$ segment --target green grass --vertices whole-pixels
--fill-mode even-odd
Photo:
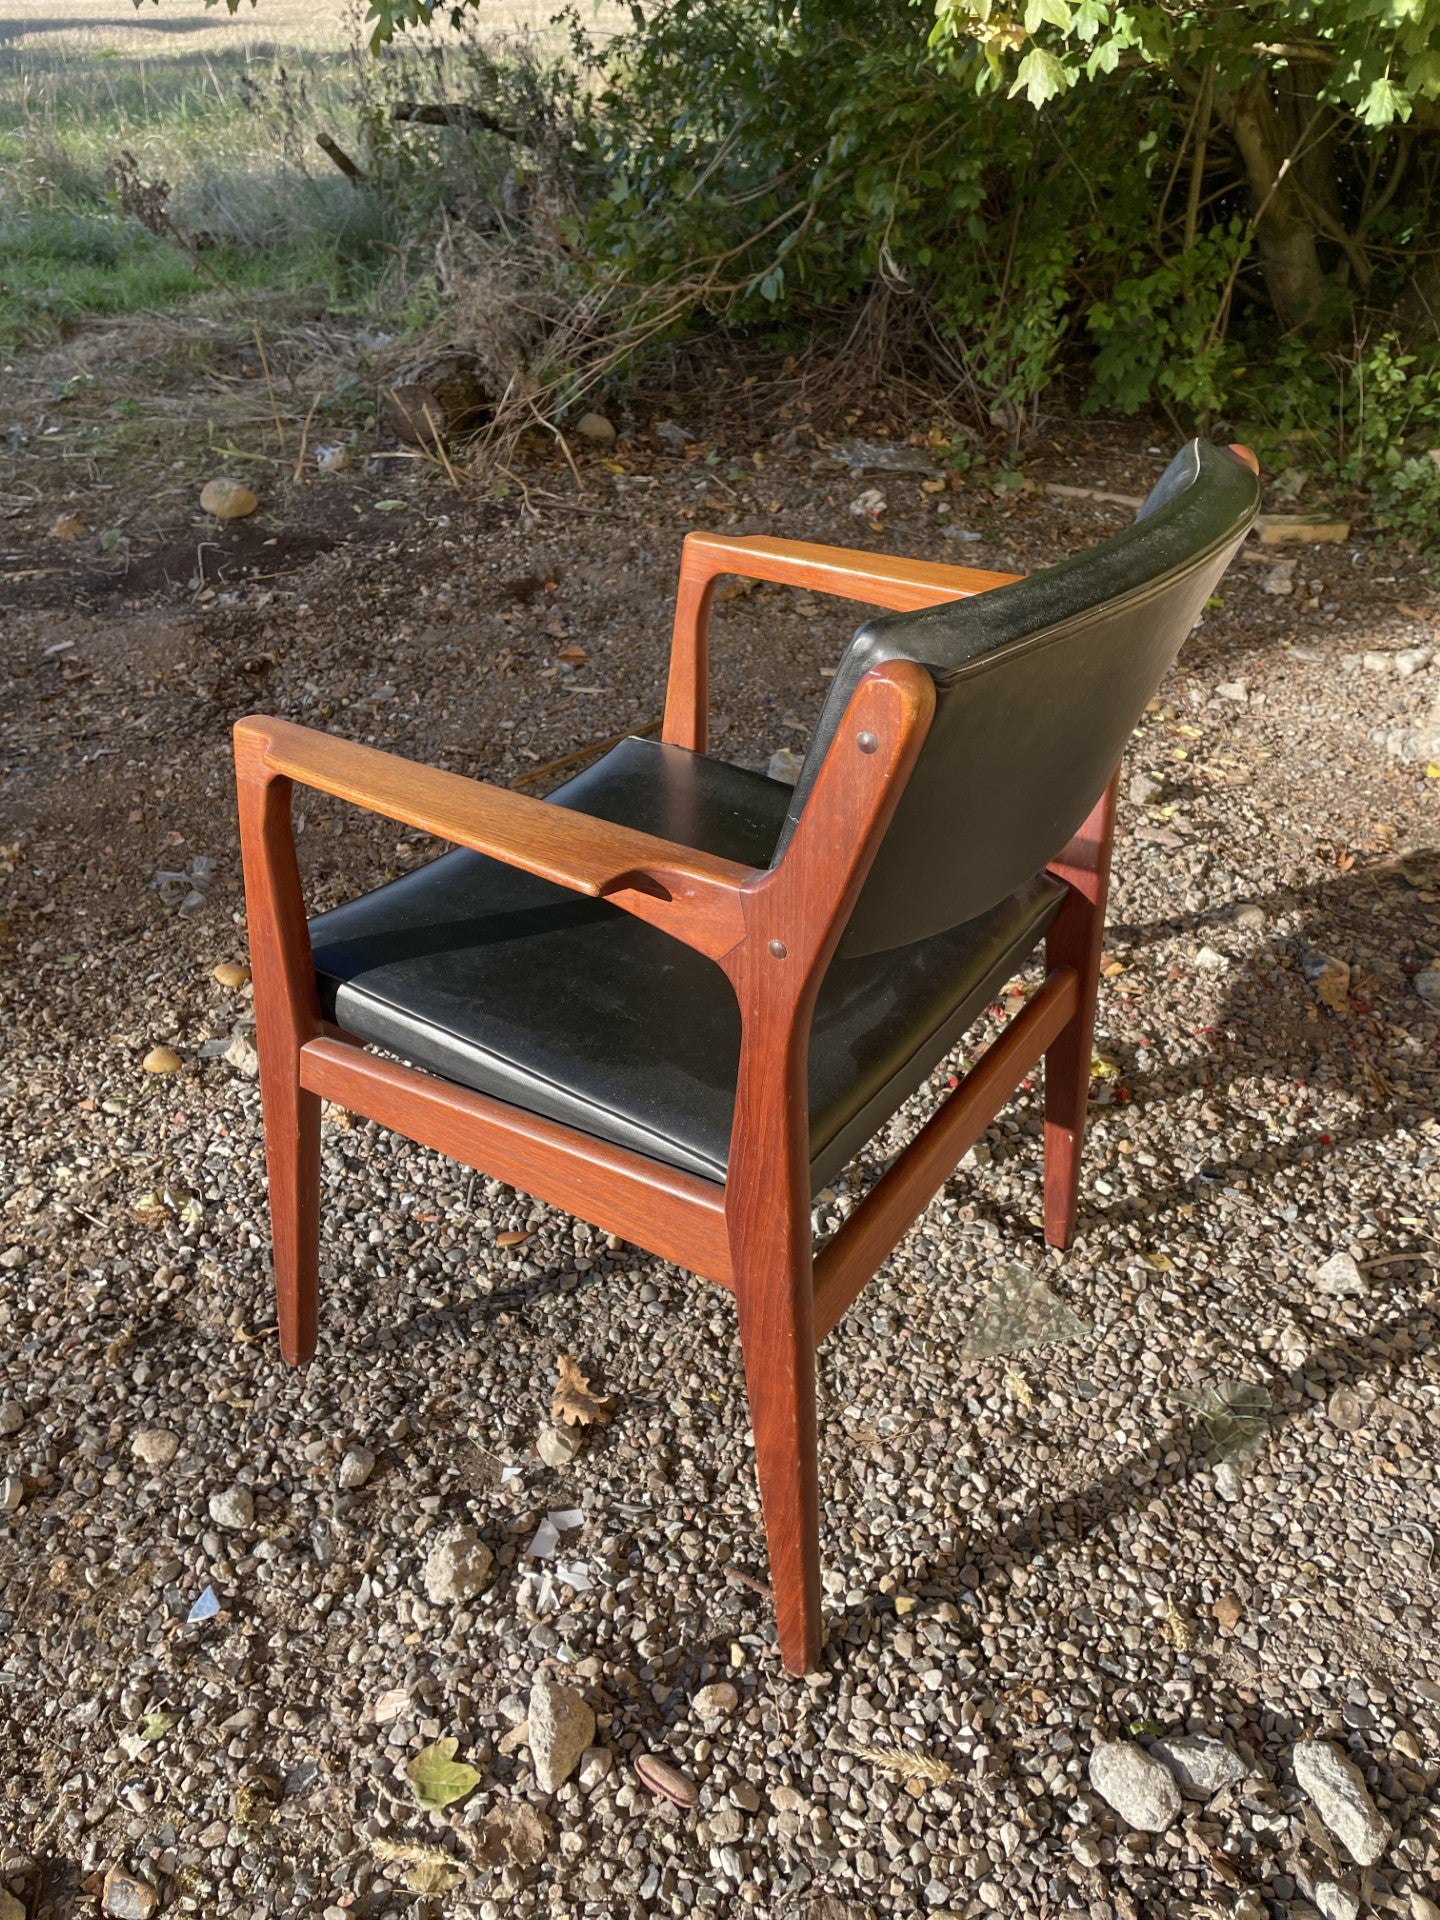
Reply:
[[[239,42],[229,53],[160,52],[0,42],[0,349],[48,344],[78,317],[175,310],[206,292],[317,289],[336,309],[368,311],[392,291],[412,212],[395,193],[358,193],[313,148],[316,130],[356,142],[357,66],[347,49],[267,48]],[[132,155],[141,181],[166,186],[164,213],[198,248],[147,227],[122,205],[110,170],[121,155]]]

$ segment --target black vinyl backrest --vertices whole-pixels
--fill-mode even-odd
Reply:
[[[1118,765],[1126,742],[1256,515],[1260,485],[1247,465],[1229,452],[1195,439],[1171,463],[1132,525],[1113,539],[1023,580],[964,600],[870,620],[856,632],[839,665],[806,756],[775,855],[780,859],[855,688],[868,670],[897,658],[923,664],[935,680],[937,701],[933,723],[837,951],[843,958],[896,948],[983,914],[1030,878],[1058,853],[1083,823]]]

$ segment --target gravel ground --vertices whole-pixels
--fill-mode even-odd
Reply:
[[[1023,1097],[996,1124],[821,1351],[828,1671],[796,1682],[775,1659],[733,1312],[722,1293],[347,1115],[326,1121],[321,1357],[303,1373],[280,1366],[269,1294],[258,1093],[247,1069],[248,996],[210,977],[246,952],[226,735],[239,712],[272,710],[502,782],[658,713],[671,578],[688,524],[772,530],[1000,567],[1033,568],[1124,523],[1124,507],[1055,493],[922,492],[915,475],[850,476],[821,450],[734,430],[716,464],[637,434],[587,468],[587,498],[469,506],[419,483],[387,525],[277,579],[132,602],[55,589],[5,621],[4,1069],[0,1074],[0,1888],[0,1919],[138,1910],[217,1915],[874,1915],[1343,1916],[1360,1910],[1435,1920],[1440,1893],[1440,1651],[1436,1642],[1437,1021],[1417,984],[1440,948],[1440,832],[1422,735],[1440,689],[1432,579],[1419,561],[1372,542],[1241,556],[1134,743],[1127,769],[1079,1239],[1064,1258],[1041,1246],[1038,1109]],[[717,752],[755,764],[803,742],[849,622],[843,609],[762,587],[716,610]],[[300,848],[321,906],[428,857],[421,838],[307,797]],[[548,1675],[580,1691],[597,1722],[575,1772],[547,1795],[526,1737],[534,1683]],[[1164,463],[1143,441],[1072,433],[1028,471],[1045,481],[1143,491]],[[545,1433],[561,1354],[615,1402],[572,1459]],[[469,1791],[439,1812],[419,1807],[406,1768],[449,1739]],[[821,1201],[816,1226],[833,1225],[928,1103],[924,1094]],[[1181,1801],[1156,1740],[1215,1735],[1229,1757]],[[655,1794],[632,1765],[647,1754],[677,1771],[694,1807]],[[462,1526],[484,1543],[446,1586],[437,1563]],[[1364,1774],[1305,1763],[1304,1739],[1332,1741]],[[879,528],[848,511],[868,485],[889,503]],[[560,1512],[556,1558],[532,1557],[538,1526]],[[160,1044],[184,1063],[161,1078],[139,1065]]]

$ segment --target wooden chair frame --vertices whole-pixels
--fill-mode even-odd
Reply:
[[[1046,979],[816,1258],[812,1252],[807,1048],[819,984],[926,735],[936,697],[923,667],[895,661],[868,673],[856,689],[788,848],[773,870],[756,870],[537,799],[420,765],[280,720],[252,716],[237,723],[235,745],[282,1356],[293,1365],[315,1354],[320,1207],[320,1105],[327,1098],[731,1289],[735,1293],[782,1660],[796,1674],[816,1668],[822,1649],[814,1351],[1024,1078],[1045,1058],[1045,1239],[1063,1248],[1073,1234],[1114,811],[1115,781],[1049,871],[1070,889],[1046,939]],[[715,1184],[364,1050],[362,1043],[322,1019],[290,818],[295,783],[322,791],[632,913],[714,960],[729,977],[741,1011],[741,1056],[727,1182]],[[697,752],[706,748],[709,608],[715,582],[726,573],[792,585],[892,609],[911,609],[980,593],[1016,577],[763,538],[690,535],[684,545],[662,738]]]

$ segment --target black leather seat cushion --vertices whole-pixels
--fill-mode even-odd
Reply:
[[[345,1029],[435,1074],[713,1180],[724,1180],[741,1038],[738,1010],[728,981],[716,965],[631,915],[460,849],[310,923],[322,1009]],[[980,919],[906,947],[831,964],[811,1027],[810,1086],[813,1179],[821,1186],[923,1080],[1032,949],[1058,908],[1064,889],[1041,875]],[[672,747],[632,738],[549,796],[555,803],[759,867],[768,867],[791,799],[790,788],[756,773]]]

